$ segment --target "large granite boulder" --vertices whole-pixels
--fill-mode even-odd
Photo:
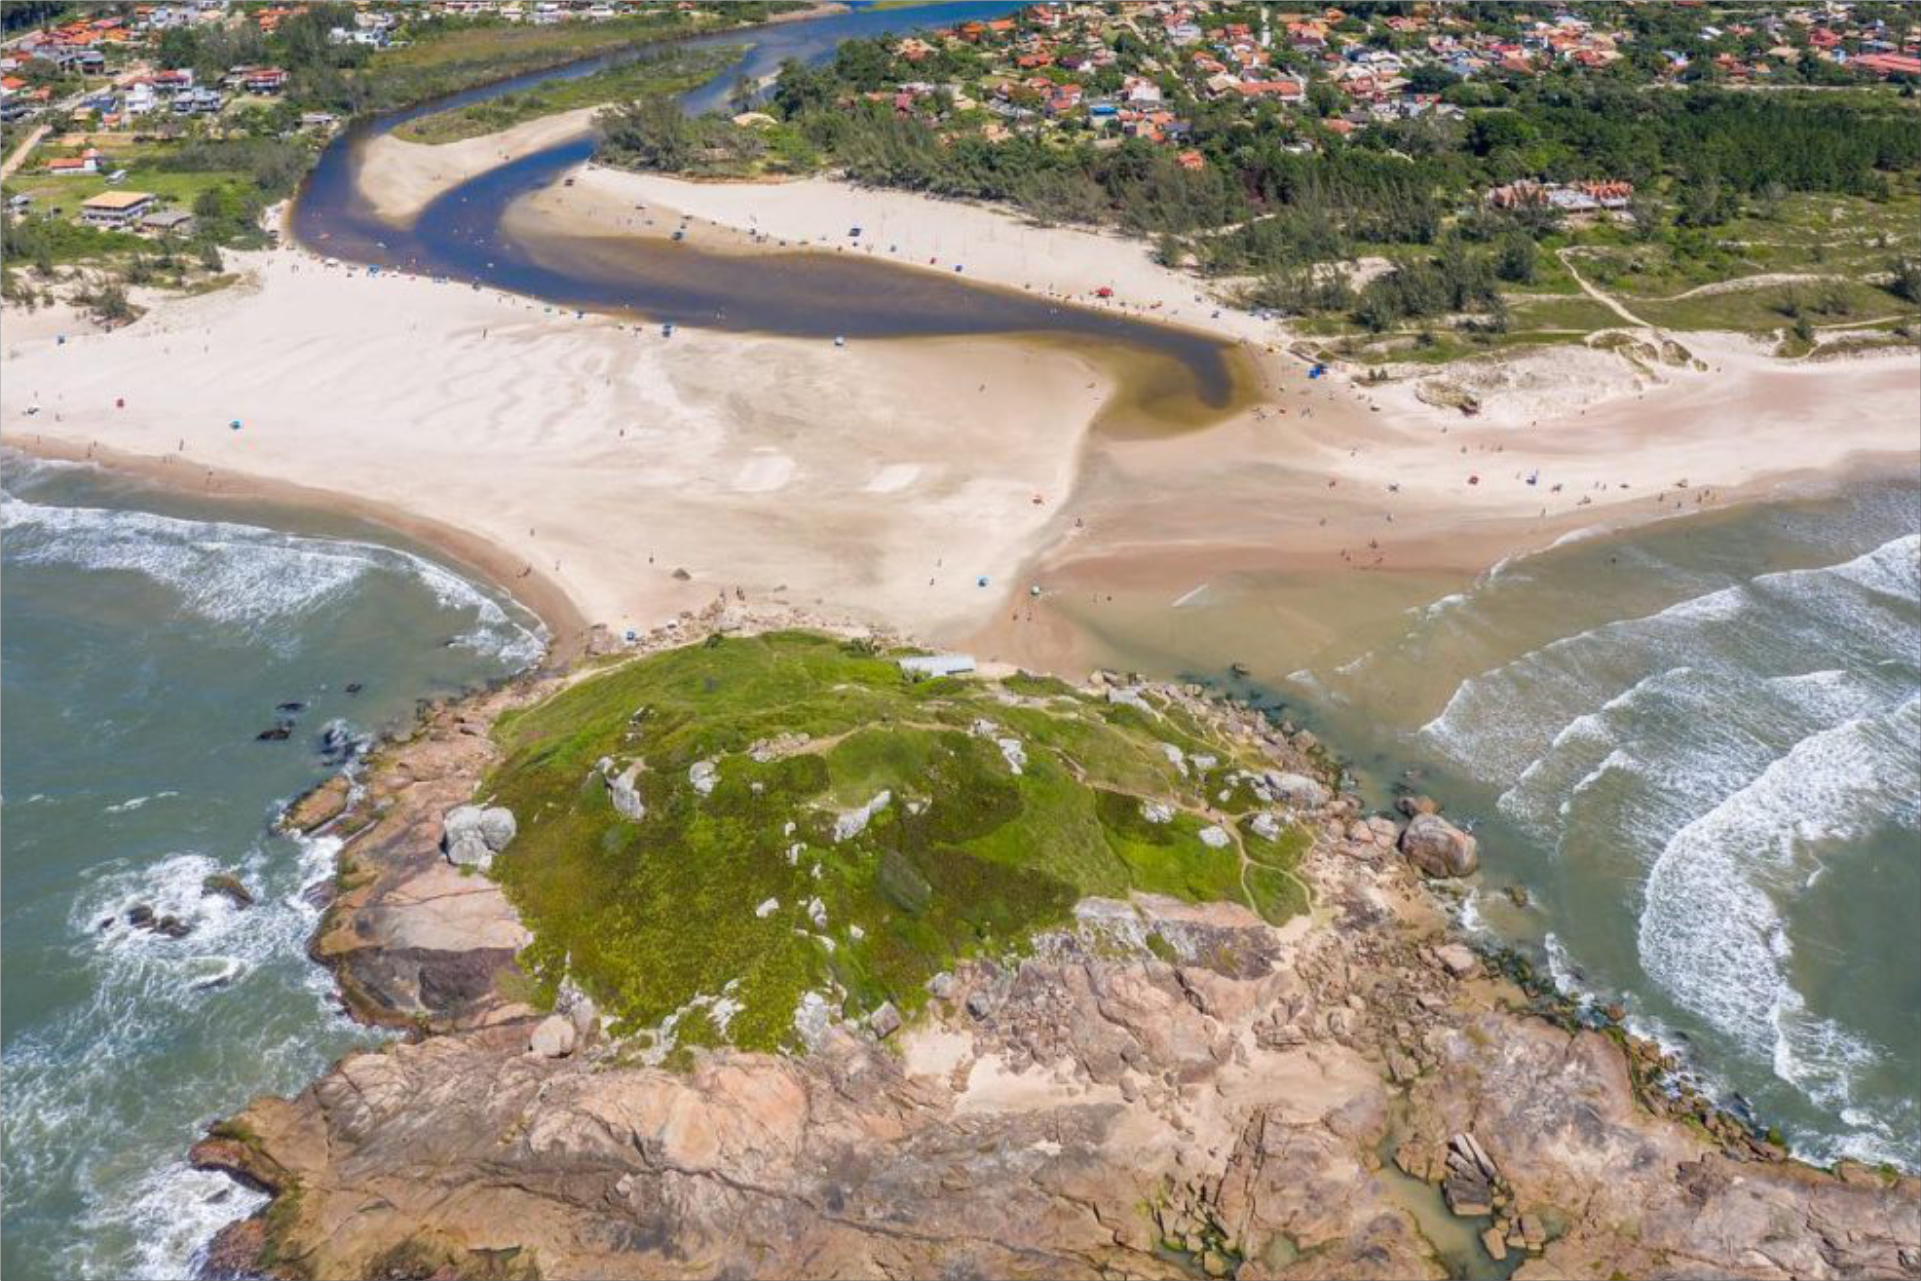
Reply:
[[[1296,809],[1317,809],[1326,804],[1329,798],[1328,789],[1316,779],[1295,772],[1269,771],[1264,779],[1274,796],[1280,801]]]
[[[1461,877],[1471,874],[1478,866],[1476,839],[1435,814],[1421,814],[1414,817],[1400,838],[1400,849],[1411,864],[1424,875],[1433,878]]]
[[[450,861],[458,866],[470,866],[485,869],[490,866],[494,856],[504,850],[517,833],[517,823],[511,811],[503,807],[481,807],[463,804],[450,811],[443,821],[443,846]]]
[[[561,1058],[570,1055],[577,1045],[578,1034],[576,1024],[568,1016],[557,1014],[548,1017],[536,1026],[530,1037],[529,1048],[531,1053],[546,1058]]]

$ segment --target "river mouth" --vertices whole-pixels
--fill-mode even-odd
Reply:
[[[298,194],[288,222],[296,238],[314,253],[520,294],[562,307],[618,314],[656,324],[808,339],[882,340],[963,336],[1002,336],[1057,344],[1114,375],[1116,390],[1099,415],[1098,430],[1117,439],[1176,434],[1210,426],[1255,403],[1260,393],[1252,359],[1216,336],[965,280],[963,263],[953,274],[826,252],[718,252],[663,236],[587,234],[528,212],[536,197],[593,157],[599,140],[590,133],[566,138],[477,174],[435,197],[409,221],[379,215],[362,184],[366,148],[404,120],[605,64],[603,56],[363,121],[332,142]],[[791,26],[774,43],[790,39],[793,28],[814,27],[810,41],[831,49],[835,19]],[[702,109],[725,74],[681,99],[691,109]],[[771,54],[765,36],[741,64],[757,66]]]

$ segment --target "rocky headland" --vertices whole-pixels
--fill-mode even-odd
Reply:
[[[530,713],[621,663],[592,660],[424,712],[417,729],[289,809],[289,825],[343,837],[336,896],[312,945],[357,1017],[404,1032],[378,1049],[349,1055],[294,1099],[264,1098],[212,1128],[192,1156],[273,1194],[264,1212],[220,1235],[206,1274],[299,1277],[1113,1276],[1118,1277],[1921,1277],[1921,1180],[1875,1169],[1811,1169],[1675,1082],[1674,1064],[1595,1013],[1559,1004],[1509,958],[1478,953],[1455,934],[1437,886],[1474,868],[1475,844],[1424,801],[1403,816],[1367,815],[1319,744],[1202,690],[1100,674],[1085,688],[985,672],[914,695],[1027,785],[1055,755],[1079,784],[1103,778],[1093,738],[1046,737],[1041,719],[1190,742],[1138,785],[1166,790],[1108,830],[1182,856],[1240,859],[1234,893],[1122,891],[1085,895],[1025,938],[962,947],[909,998],[833,968],[816,1016],[773,1028],[773,1048],[674,1035],[676,1016],[648,1022],[640,989],[596,984],[577,937],[558,978],[516,902],[554,914],[520,869],[555,816],[489,809],[552,744],[527,738]],[[671,780],[646,748],[585,771],[572,805],[626,827],[762,780],[733,757],[703,756]],[[772,770],[806,751],[796,734],[743,743],[737,759]],[[642,646],[665,651],[703,630],[741,645],[739,622],[713,614]],[[997,740],[969,701],[986,695],[1029,729]],[[843,815],[793,846],[867,840]],[[837,922],[840,944],[806,944],[850,965],[866,932]],[[875,826],[909,833],[910,792]],[[1139,823],[1194,837],[1172,846]],[[931,788],[927,813],[952,799]]]

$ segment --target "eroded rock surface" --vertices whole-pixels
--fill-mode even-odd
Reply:
[[[1502,1199],[1487,1248],[1528,1255],[1516,1276],[1921,1276],[1921,1183],[1860,1170],[1840,1178],[1646,1110],[1618,1043],[1521,1013],[1522,995],[1460,946],[1408,860],[1391,857],[1398,828],[1336,795],[1305,816],[1317,840],[1300,867],[1315,911],[1275,930],[1238,905],[1090,899],[1018,962],[973,961],[935,978],[933,1007],[914,1021],[843,1025],[824,1006],[806,1020],[812,1051],[793,1057],[700,1050],[674,1066],[648,1066],[638,1046],[603,1034],[591,1001],[566,989],[549,1015],[504,996],[522,928],[492,885],[439,857],[440,815],[470,799],[493,748],[473,727],[511,696],[433,714],[413,743],[370,757],[338,899],[315,946],[363,1016],[438,1032],[350,1055],[295,1099],[261,1099],[195,1148],[199,1164],[233,1171],[280,1195],[271,1212],[223,1233],[214,1255],[224,1267],[290,1276],[437,1275],[644,1277],[1013,1276],[1443,1277],[1393,1164],[1437,1186],[1463,1152],[1485,1156],[1487,1196]]]

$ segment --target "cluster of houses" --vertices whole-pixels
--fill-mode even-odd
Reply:
[[[911,66],[933,60],[943,47],[965,46],[986,57],[988,69],[968,83],[938,85],[910,80],[886,95],[902,113],[930,114],[940,92],[958,112],[978,106],[1003,122],[986,129],[990,139],[1015,127],[1087,126],[1113,139],[1136,138],[1179,147],[1193,132],[1185,115],[1195,103],[1222,103],[1251,111],[1263,103],[1283,108],[1305,108],[1315,79],[1330,85],[1340,109],[1321,122],[1335,134],[1348,134],[1379,121],[1458,113],[1435,93],[1415,91],[1404,74],[1410,60],[1333,30],[1347,16],[1334,8],[1307,13],[1198,0],[1157,0],[1151,3],[1078,3],[1033,5],[1015,17],[971,21],[896,43],[895,53]],[[1199,156],[1182,153],[1182,164],[1199,168]],[[1407,20],[1424,28],[1430,18]],[[1123,47],[1137,52],[1123,60]]]
[[[1629,208],[1634,192],[1633,183],[1620,180],[1609,180],[1566,183],[1544,183],[1528,179],[1492,188],[1487,195],[1487,203],[1494,208],[1513,210],[1536,208],[1577,215],[1621,213]]]
[[[1312,111],[1322,128],[1342,136],[1388,121],[1460,114],[1436,90],[1453,80],[1532,78],[1558,68],[1600,70],[1621,61],[1637,39],[1621,9],[1548,4],[1515,8],[1507,20],[1490,26],[1454,4],[1414,4],[1404,13],[1356,18],[1337,8],[1295,11],[1283,4],[1253,6],[1204,0],[1151,0],[1143,3],[1053,3],[1032,5],[1013,16],[972,21],[896,41],[893,52],[911,69],[938,62],[941,51],[966,46],[986,68],[957,82],[915,78],[867,96],[938,125],[947,107],[958,113],[978,108],[995,118],[984,127],[990,140],[1015,130],[1090,128],[1111,138],[1138,138],[1180,147],[1192,132],[1186,117],[1200,103],[1225,103],[1253,111],[1263,104]],[[1701,39],[1788,41],[1795,50],[1884,76],[1921,73],[1921,20],[1897,32],[1875,13],[1855,19],[1852,0],[1813,5],[1739,9],[1748,18],[1724,31],[1704,21]],[[1687,54],[1674,53],[1658,60],[1663,75],[1679,77],[1689,65]],[[1736,79],[1752,74],[1750,64],[1729,51],[1723,70]],[[1600,198],[1570,190],[1549,198],[1556,205]],[[1675,0],[1679,8],[1700,7],[1705,18],[1721,11],[1692,0]]]
[[[1732,19],[1709,13],[1695,34],[1719,77],[1734,83],[1757,83],[1780,79],[1783,72],[1804,63],[1823,63],[1874,78],[1921,80],[1921,10],[1906,25],[1891,24],[1881,10],[1858,10],[1854,4],[1836,0],[1830,3],[1777,10],[1732,11]],[[1661,51],[1673,73],[1685,72],[1699,55],[1670,49]]]
[[[252,22],[263,34],[272,35],[289,17],[310,11],[311,3],[236,4],[231,0],[175,0],[114,7],[82,7],[84,16],[24,34],[0,55],[0,123],[24,119],[55,105],[60,93],[33,72],[90,77],[112,77],[148,57],[155,42],[169,30],[201,25]],[[388,0],[384,3],[339,1],[320,9],[332,22],[327,37],[335,44],[385,48],[398,42],[406,19],[489,18],[536,25],[575,21],[602,21],[637,14],[660,14],[698,9],[695,0]],[[211,114],[222,110],[222,91],[272,95],[285,88],[285,72],[270,68],[235,68],[217,85],[186,85],[176,95],[161,78],[148,86],[124,83],[85,95],[79,106],[102,115],[138,116],[162,108],[182,115]]]

